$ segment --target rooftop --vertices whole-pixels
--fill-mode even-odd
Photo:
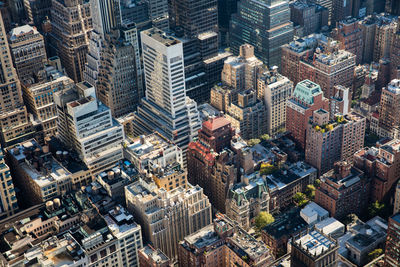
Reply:
[[[128,144],[127,148],[138,160],[142,161],[146,160],[147,161],[156,159],[163,156],[164,151],[168,149],[173,148],[180,149],[167,139],[157,132],[147,135],[142,135],[133,140],[134,143]],[[139,166],[142,167],[144,166]]]
[[[338,247],[335,241],[331,239],[327,236],[316,230],[313,230],[294,241],[295,244],[305,252],[308,252],[308,254],[314,256],[314,257],[318,257],[326,252],[330,251],[333,249],[339,248]]]
[[[364,249],[368,249],[372,245],[376,243],[383,242],[386,238],[387,227],[387,222],[379,217],[377,216],[365,223],[359,224],[352,228],[352,230],[355,234],[351,238],[347,240],[346,244],[350,245],[356,248],[360,251]]]
[[[299,82],[296,86],[293,93],[293,97],[299,101],[312,105],[314,102],[314,97],[322,93],[321,87],[317,84],[311,81],[307,80],[302,80],[304,81]]]
[[[278,215],[275,217],[275,221],[264,228],[262,231],[275,238],[275,239],[279,239],[284,236],[289,236],[298,232],[303,231],[307,228],[307,224],[300,215],[299,208],[293,208],[293,209]]]
[[[388,84],[387,89],[388,91],[397,95],[399,95],[400,93],[400,81],[399,79],[395,79],[393,80]]]
[[[212,117],[207,120],[208,121],[203,122],[202,128],[206,128],[211,131],[214,131],[224,127],[230,125],[231,122],[224,117],[223,116],[220,116],[216,117]]]
[[[169,261],[169,258],[159,249],[155,249],[152,247],[148,245],[139,250],[141,253],[145,255],[149,258],[153,260],[151,261],[161,264]]]
[[[17,27],[16,27],[11,30],[10,33],[10,40],[13,41],[22,36],[26,34],[39,34],[39,33],[36,28],[29,25],[25,25]]]
[[[31,140],[18,144],[13,148],[9,150],[11,155],[13,155],[15,159],[17,159],[19,163],[19,167],[24,169],[24,170],[41,188],[51,183],[56,181],[60,181],[70,176],[71,174],[57,159],[53,158],[52,154],[48,150],[48,146],[44,151],[42,148],[33,138]],[[60,157],[68,157],[68,151]]]
[[[143,31],[142,32],[143,35],[146,35],[159,42],[168,47],[174,45],[181,43],[179,40],[171,36],[169,36],[163,31],[156,28],[151,28],[151,29]]]

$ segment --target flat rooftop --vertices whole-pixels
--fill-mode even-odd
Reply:
[[[179,40],[171,36],[169,36],[163,31],[156,28],[151,28],[151,29],[143,31],[142,30],[142,34],[146,35],[150,37],[168,47],[174,45],[181,43]]]
[[[311,255],[315,255],[315,257],[317,257],[321,255],[325,252],[329,251],[335,248],[337,248],[337,246],[336,242],[319,232],[320,231],[313,230],[300,238],[294,241],[298,247],[299,246],[304,251],[309,251],[307,252]]]

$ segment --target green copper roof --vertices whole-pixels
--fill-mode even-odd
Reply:
[[[322,93],[322,91],[319,85],[309,80],[303,80],[296,85],[293,95],[295,99],[298,99],[310,105],[314,103],[314,99],[313,98],[321,93]]]

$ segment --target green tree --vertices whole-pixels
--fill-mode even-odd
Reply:
[[[372,251],[369,253],[368,254],[368,260],[369,262],[372,261],[377,258],[381,255],[383,254],[383,249],[379,248],[377,249],[376,249]]]
[[[247,144],[251,147],[259,143],[260,143],[260,139],[251,139],[247,141]]]
[[[267,175],[271,174],[276,171],[277,168],[273,165],[269,163],[262,163],[260,167],[260,174],[263,175]]]
[[[382,214],[385,208],[385,204],[377,201],[370,205],[368,209],[370,216],[374,217],[378,215]]]
[[[316,179],[314,182],[314,185],[316,188],[320,186],[321,182],[321,180],[320,179]]]
[[[313,200],[315,197],[315,193],[316,189],[315,186],[310,184],[311,185],[307,185],[306,194],[308,198],[308,199]]]
[[[297,206],[301,207],[305,206],[308,202],[308,200],[305,194],[300,192],[298,192],[294,195],[293,199]]]
[[[268,134],[264,134],[260,136],[260,139],[265,141],[270,139],[270,136]]]
[[[273,216],[269,213],[265,211],[261,211],[255,218],[255,225],[257,229],[259,231],[268,225],[274,222],[275,220]]]

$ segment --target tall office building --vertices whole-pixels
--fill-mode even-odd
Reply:
[[[330,25],[332,25],[333,5],[333,1],[335,0],[309,0],[309,2],[317,4],[324,7],[328,9],[328,21]]]
[[[0,88],[2,92],[2,96],[0,99],[0,127],[1,133],[0,140],[3,147],[6,147],[14,143],[17,143],[19,139],[23,138],[32,132],[32,125],[29,120],[26,108],[23,103],[21,87],[16,71],[13,65],[12,58],[1,14],[0,15],[0,33],[3,37],[0,41],[0,47],[3,52],[0,58]]]
[[[47,61],[47,55],[45,50],[45,46],[43,36],[33,27],[28,25],[24,25],[24,26],[13,28],[9,35],[9,42],[11,53],[18,76],[21,83],[27,84],[34,83],[40,73],[39,72],[44,70],[44,65]]]
[[[73,79],[76,82],[80,82],[84,79],[83,75],[85,68],[85,64],[87,60],[86,54],[88,53],[89,35],[92,29],[92,24],[90,4],[87,0],[68,0],[64,1],[60,0],[52,0],[51,21],[52,30],[51,33],[51,49],[60,57],[61,62],[69,77]]]
[[[223,46],[227,45],[229,28],[229,24],[231,19],[232,14],[235,14],[237,11],[237,4],[238,0],[218,0],[218,27],[219,25],[220,38],[222,46]]]
[[[238,12],[232,16],[229,32],[229,39],[230,45],[234,54],[238,54],[241,45],[247,43],[253,45],[255,49],[255,56],[271,67],[276,65],[280,68],[281,60],[281,46],[288,43],[293,40],[293,24],[290,20],[290,12],[288,0],[265,0],[261,1],[251,0],[241,0],[238,4]]]
[[[197,136],[197,132],[200,127],[200,120],[196,102],[186,96],[185,80],[182,43],[177,39],[167,35],[160,30],[154,28],[141,32],[141,36],[144,64],[144,68],[146,88],[145,98],[143,98],[135,116],[134,132],[138,135],[152,132],[156,130],[179,146],[183,150],[185,154],[188,143]]]
[[[356,65],[361,64],[363,61],[362,54],[363,56],[363,36],[362,31],[359,25],[359,21],[355,18],[348,18],[337,23],[337,27],[334,29],[332,34],[334,38],[340,42],[340,49],[348,51],[352,53],[356,56]]]
[[[212,31],[218,33],[218,19],[217,0],[201,0],[197,1],[183,0],[171,0],[170,3],[170,22],[171,28],[176,29],[177,27],[181,27],[185,35],[185,36],[193,38],[203,33]]]
[[[13,214],[14,212],[18,210],[18,205],[17,201],[16,194],[9,167],[5,164],[4,157],[1,147],[0,148],[0,178],[2,182],[0,186],[0,217],[3,217],[3,215],[9,216]]]
[[[364,139],[366,123],[366,118],[353,112],[343,116],[338,116],[333,120],[330,119],[329,112],[322,109],[314,111],[313,116],[307,127],[305,156],[306,162],[318,169],[320,175],[325,173],[333,168],[335,162],[341,160],[352,161],[354,153],[361,149],[364,144]]]
[[[178,259],[178,242],[184,239],[185,236],[189,235],[205,226],[210,224],[212,219],[211,210],[211,206],[201,187],[188,185],[188,188],[178,187],[168,192],[163,188],[159,188],[152,182],[148,182],[141,179],[124,188],[125,192],[127,209],[134,215],[135,220],[141,225],[143,232],[143,236],[146,241],[151,242],[154,247],[161,250],[165,254],[174,262]]]
[[[97,87],[97,95],[100,101],[111,109],[112,117],[120,117],[136,110],[136,107],[139,102],[140,98],[137,82],[135,52],[134,48],[130,43],[120,39],[119,31],[115,31],[114,34],[110,34],[106,36],[104,46],[101,53]]]
[[[24,6],[27,19],[31,25],[35,25],[39,30],[43,30],[41,26],[44,21],[51,15],[51,0],[24,0]]]
[[[400,19],[397,24],[397,27],[394,33],[394,34],[390,50],[390,79],[400,79]]]
[[[276,68],[272,68],[271,70],[268,70],[261,74],[257,82],[257,90],[258,98],[264,102],[266,108],[267,124],[267,133],[270,135],[275,135],[280,132],[285,130],[286,126],[286,109],[287,101],[291,96],[293,87],[293,83],[286,77],[278,73]]]
[[[325,26],[329,26],[328,25],[329,10],[326,8],[316,4],[310,2],[304,1],[295,1],[290,3],[291,15],[291,20],[294,24],[294,26],[298,26],[302,27],[301,32],[302,30],[302,35],[298,37],[300,37],[309,35],[313,33],[318,32]]]
[[[400,213],[398,213],[389,218],[389,221],[387,235],[385,254],[385,258],[384,256],[385,261],[383,266],[388,267],[392,267],[399,266],[400,264]]]
[[[400,119],[399,115],[400,109],[400,80],[393,80],[385,87],[382,90],[380,105],[379,121],[379,125],[384,131],[386,136],[394,138],[399,138],[400,128]]]
[[[111,168],[117,162],[123,158],[122,153],[122,143],[124,139],[123,127],[112,118],[110,109],[97,100],[94,87],[86,82],[80,82],[75,87],[67,90],[55,92],[54,99],[57,106],[58,116],[57,124],[58,128],[58,135],[62,142],[76,151],[94,175]]]
[[[303,81],[298,83],[294,89],[292,98],[288,100],[286,110],[287,113],[286,118],[286,129],[292,137],[300,146],[303,150],[305,148],[306,140],[306,132],[308,123],[310,118],[315,110],[322,109],[328,110],[329,103],[328,99],[324,98],[323,93],[319,85],[308,80]]]

